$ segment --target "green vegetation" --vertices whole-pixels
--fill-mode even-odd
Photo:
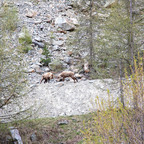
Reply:
[[[22,52],[27,53],[29,53],[27,52],[33,48],[31,46],[32,42],[31,36],[26,28],[23,28],[21,33],[19,35],[19,42],[21,45]]]
[[[121,97],[115,101],[114,101],[109,94],[109,100],[107,101],[96,99],[96,104],[99,110],[94,113],[78,116],[66,117],[50,118],[30,120],[16,121],[12,123],[2,124],[0,121],[0,143],[6,140],[6,136],[9,135],[9,126],[13,126],[18,128],[22,137],[23,143],[31,143],[30,138],[32,132],[36,134],[38,143],[74,143],[101,144],[106,143],[111,144],[115,143],[116,144],[143,144],[144,138],[144,84],[143,77],[144,79],[143,61],[144,59],[139,57],[138,50],[142,55],[142,50],[141,48],[144,35],[142,27],[144,23],[139,23],[143,19],[142,15],[144,10],[140,10],[139,14],[134,15],[134,8],[138,8],[138,6],[143,4],[142,0],[137,7],[132,3],[133,8],[130,5],[131,0],[126,3],[122,1],[116,6],[110,9],[101,8],[94,7],[94,4],[92,3],[86,8],[84,17],[82,17],[83,21],[77,33],[75,43],[80,49],[76,49],[82,55],[86,52],[90,53],[84,57],[93,63],[92,64],[95,71],[93,77],[94,78],[120,78],[121,85],[122,89],[120,89]],[[0,34],[2,37],[0,40],[0,109],[1,109],[8,105],[14,100],[16,104],[18,98],[23,95],[23,90],[26,81],[23,69],[25,65],[22,53],[19,53],[19,47],[11,36],[11,34],[17,29],[17,11],[14,7],[10,7],[7,5],[3,5],[0,9]],[[24,28],[19,36],[16,40],[21,44],[20,49],[26,53],[30,50],[32,41],[28,30]],[[45,46],[42,53],[46,57],[40,61],[43,65],[48,66],[51,61],[48,48]],[[51,69],[55,71],[62,71],[63,66],[59,59],[55,59],[50,65]],[[57,125],[62,120],[68,120],[68,125]],[[102,12],[110,14],[108,17],[102,17]],[[94,8],[97,12],[95,16],[91,14]],[[54,39],[53,32],[50,38]],[[124,68],[126,68],[125,77],[124,76]],[[0,114],[0,119],[4,119],[3,118]],[[73,41],[69,44],[73,45]],[[38,0],[32,0],[35,1],[38,3]],[[97,0],[92,0],[90,2],[96,1]],[[121,81],[122,78],[125,81]]]
[[[64,69],[62,64],[60,60],[58,59],[54,59],[50,64],[50,68],[54,71],[58,72],[63,70]]]
[[[134,65],[135,71],[130,75],[125,71],[125,80],[123,81],[124,91],[125,106],[121,103],[119,99],[116,101],[112,99],[108,92],[109,97],[108,101],[104,100],[100,101],[99,97],[96,100],[96,105],[98,110],[96,112],[84,115],[78,116],[62,117],[52,118],[48,118],[29,120],[16,121],[11,123],[4,124],[0,124],[1,129],[0,136],[0,141],[6,139],[6,135],[9,135],[8,131],[8,127],[11,126],[17,127],[22,137],[23,143],[27,143],[31,142],[30,137],[34,132],[37,138],[36,143],[51,143],[55,144],[60,142],[63,143],[74,143],[83,144],[81,143],[90,144],[92,143],[97,144],[101,144],[106,143],[110,144],[117,143],[133,143],[140,144],[144,141],[143,133],[143,129],[144,121],[143,123],[144,115],[144,107],[143,103],[144,93],[144,86],[143,79],[144,75],[143,68],[143,63],[144,59],[140,57],[138,53],[138,60],[134,59]],[[65,120],[69,123],[59,125],[58,123]]]
[[[50,40],[55,39],[54,32],[51,32],[50,39],[52,39]]]
[[[17,9],[13,6],[10,7],[6,5],[2,5],[4,6],[0,7],[0,17],[1,21],[0,28],[5,31],[12,32],[15,30],[16,30],[17,26],[18,18],[17,13]]]
[[[30,136],[34,133],[36,134],[37,138],[36,144],[37,143],[50,143],[54,144],[61,143],[72,143],[81,144],[82,142],[82,133],[80,132],[80,128],[81,130],[83,126],[83,121],[84,119],[87,123],[90,120],[92,115],[90,114],[86,114],[88,115],[74,116],[65,117],[49,118],[38,119],[32,120],[27,120],[19,121],[12,123],[7,124],[9,125],[3,124],[0,125],[0,126],[4,128],[2,129],[6,131],[0,131],[0,142],[2,138],[3,142],[4,141],[6,137],[5,137],[8,133],[7,131],[9,126],[12,126],[17,127],[21,135],[24,144],[25,143],[31,143],[30,138]],[[62,121],[65,120],[69,123],[66,125],[67,124],[58,125],[58,123]]]
[[[136,23],[137,19],[142,18],[143,13],[140,5],[144,5],[144,1],[141,0],[134,4],[134,0],[131,0],[132,4],[130,7],[130,1],[126,1],[122,0],[118,2],[118,4],[111,8],[105,8],[101,6],[101,2],[96,0],[91,0],[88,6],[87,1],[83,0],[79,5],[84,8],[83,12],[80,8],[75,9],[81,14],[80,21],[80,25],[77,29],[74,39],[70,38],[69,42],[69,46],[74,50],[79,52],[83,57],[85,54],[85,57],[91,66],[91,73],[90,75],[93,79],[98,78],[116,78],[120,76],[119,74],[122,73],[122,76],[124,76],[124,68],[129,68],[129,64],[133,66],[133,57],[136,57],[138,51],[142,54],[142,48],[140,48],[143,40],[144,35],[142,31],[143,31],[142,22]],[[132,11],[136,11],[138,10],[140,11],[136,14]],[[130,72],[130,69],[127,71]]]
[[[84,135],[84,141],[88,144],[93,143],[97,144],[110,143],[108,144],[115,143],[127,143],[142,144],[144,140],[144,134],[143,136],[144,130],[143,128],[144,124],[144,104],[143,106],[144,98],[144,90],[143,75],[144,77],[143,65],[144,59],[142,58],[138,58],[138,60],[134,59],[134,67],[135,71],[132,69],[132,75],[129,76],[127,72],[125,74],[125,79],[123,83],[124,87],[124,107],[123,104],[118,100],[117,99],[117,104],[114,100],[110,101],[110,95],[108,101],[104,101],[100,102],[98,98],[96,101],[97,105],[99,109],[99,111],[94,113],[93,116],[93,120],[88,122],[89,126],[87,128],[87,121],[86,123],[85,129],[81,131]],[[105,106],[108,105],[108,107]]]
[[[10,111],[10,113],[13,109],[11,105],[13,101],[16,107],[20,109],[19,115],[21,112],[21,107],[18,102],[18,100],[22,98],[22,96],[24,96],[26,92],[26,87],[25,89],[26,83],[26,76],[24,72],[24,71],[26,64],[24,60],[24,56],[23,54],[19,52],[19,47],[18,38],[16,34],[17,22],[18,17],[17,16],[17,12],[13,4],[11,2],[9,5],[8,1],[3,1],[4,4],[0,6],[0,22],[1,20],[0,27],[0,37],[1,35],[0,42],[0,110],[4,109],[4,110],[9,107]],[[5,112],[4,114],[0,113],[0,125],[2,119],[5,119],[6,121],[10,119],[10,116],[14,121],[16,118],[17,114],[9,115]],[[0,132],[2,127],[1,128],[0,126]]]
[[[46,44],[44,45],[46,46],[44,46],[42,54],[45,55],[45,58],[41,58],[41,62],[44,66],[48,66],[51,61],[50,54],[50,53]]]

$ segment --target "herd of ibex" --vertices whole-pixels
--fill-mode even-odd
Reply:
[[[76,80],[78,82],[77,78],[74,76],[74,72],[70,71],[64,71],[57,76],[57,77],[59,80],[59,82],[62,77],[62,81],[64,81],[66,77],[70,77],[74,80],[74,84]],[[41,84],[44,79],[44,83],[49,82],[51,78],[52,80],[54,77],[53,73],[52,72],[48,72],[42,75],[42,78],[40,82]]]
[[[71,77],[74,81],[74,83],[79,81],[77,79],[75,76],[74,72],[70,71],[65,71],[61,72],[58,76],[55,76],[55,78],[59,79],[56,81],[62,81],[60,80],[64,81],[66,77]],[[48,82],[52,79],[54,79],[54,75],[53,73],[55,72],[48,72],[42,75],[42,78],[40,82],[41,84],[44,79],[44,83]],[[89,66],[88,62],[85,62],[84,66],[83,64],[84,71],[85,73],[89,73],[90,71],[89,70]]]

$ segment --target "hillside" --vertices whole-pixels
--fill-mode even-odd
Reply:
[[[127,1],[123,0],[32,0],[1,0],[0,3],[0,96],[0,143],[21,143],[18,139],[22,137],[23,143],[68,144],[84,143],[82,144],[101,143],[121,143],[143,144],[144,136],[144,131],[143,127],[144,123],[143,92],[144,84],[143,80],[144,66],[143,62],[144,58],[143,54],[144,50],[144,0],[131,0]],[[49,77],[44,76],[45,72],[53,75]],[[21,137],[17,134],[19,129]],[[14,138],[16,133],[18,138]],[[63,71],[69,71],[68,73]]]
[[[91,80],[87,79],[89,75],[85,75],[82,65],[83,60],[83,56],[78,57],[75,53],[74,49],[70,49],[67,43],[69,36],[73,37],[75,36],[75,32],[78,28],[80,24],[79,19],[80,15],[74,6],[75,2],[55,1],[26,1],[16,0],[12,2],[8,1],[2,4],[10,6],[14,5],[18,11],[18,27],[13,34],[13,38],[25,39],[26,29],[28,33],[32,40],[31,48],[28,52],[24,54],[24,60],[27,66],[26,70],[28,78],[28,83],[27,87],[29,92],[27,96],[21,97],[17,99],[16,105],[13,103],[5,107],[5,110],[2,110],[2,118],[10,114],[14,114],[20,111],[25,111],[32,106],[34,106],[29,113],[33,114],[32,118],[39,117],[52,117],[68,115],[75,115],[84,114],[94,109],[93,106],[96,96],[106,99],[108,97],[107,90],[108,88],[111,92],[112,86],[109,84],[105,84],[105,82],[101,80]],[[66,82],[56,82],[57,80],[55,77],[50,83],[44,84],[39,84],[43,73],[50,71],[54,71],[54,75],[58,75],[62,70],[70,70],[74,72],[78,75],[79,81],[78,83],[73,83],[72,79],[68,78]],[[42,66],[41,59],[46,57],[43,54],[45,46],[46,43],[50,54],[51,62],[48,66]],[[112,92],[114,97],[117,98],[118,92],[118,88]],[[24,117],[28,115],[24,113]],[[105,80],[108,81],[112,82],[112,80]],[[80,75],[79,72],[83,72]],[[23,113],[20,117],[22,118]],[[37,114],[35,112],[38,110]]]

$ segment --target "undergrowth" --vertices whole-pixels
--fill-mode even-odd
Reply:
[[[2,5],[2,7],[0,7],[0,19],[1,21],[0,28],[4,31],[12,32],[16,30],[17,26],[18,18],[17,13],[17,9],[13,6]]]
[[[92,117],[93,117],[93,121],[89,121],[87,127],[87,122],[84,123],[84,128],[82,131],[84,138],[85,143],[90,144],[122,144],[120,143],[127,144],[129,143],[134,144],[143,144],[144,140],[144,87],[143,62],[143,58],[137,57],[139,58],[134,60],[134,72],[131,68],[133,74],[129,76],[127,72],[125,72],[125,80],[123,81],[125,106],[119,101],[119,98],[116,105],[113,101],[104,101],[100,102],[98,98],[96,101],[97,106],[99,106],[99,112],[95,112]],[[105,107],[106,104],[108,104],[108,107]]]
[[[51,61],[50,54],[50,53],[46,44],[44,45],[46,46],[44,46],[42,54],[46,57],[45,58],[41,58],[41,62],[44,66],[48,66]]]
[[[21,33],[20,34],[19,38],[19,42],[21,45],[21,51],[25,53],[28,53],[30,49],[31,50],[32,49],[31,44],[32,44],[32,40],[31,36],[26,28],[23,28]]]

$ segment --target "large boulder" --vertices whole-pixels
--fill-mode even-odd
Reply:
[[[57,26],[65,31],[74,31],[75,29],[75,28],[74,24],[73,24],[65,18],[64,18],[60,16],[56,18],[55,21],[55,25],[57,25]]]

